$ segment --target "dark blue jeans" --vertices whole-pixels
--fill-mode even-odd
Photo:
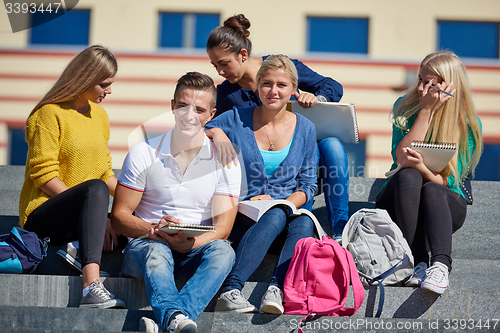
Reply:
[[[263,215],[257,223],[253,223],[249,227],[248,218],[241,214],[238,214],[233,228],[234,230],[229,239],[234,242],[233,246],[237,245],[236,252],[236,262],[231,272],[225,282],[222,289],[223,292],[235,289],[242,290],[244,284],[261,263],[271,245],[280,234],[284,233],[285,239],[284,244],[279,254],[270,284],[282,288],[287,270],[295,248],[296,243],[303,238],[313,236],[314,226],[312,221],[307,215],[303,215],[296,217],[288,217],[286,212],[281,208],[277,207],[271,209]],[[240,241],[238,242],[239,235],[244,234]]]
[[[349,217],[349,209],[348,205],[349,197],[349,178],[348,161],[345,149],[339,139],[331,137],[321,140],[318,144],[319,160],[318,189],[316,195],[324,193],[329,225],[332,236],[341,235]],[[312,211],[313,200],[307,203],[302,207]]]
[[[320,156],[320,181],[325,200],[331,232],[333,236],[341,234],[348,220],[349,182],[349,178],[348,161],[345,149],[339,139],[331,137],[324,139],[318,143],[318,147]]]

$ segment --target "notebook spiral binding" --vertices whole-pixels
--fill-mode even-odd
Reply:
[[[359,137],[358,126],[356,113],[354,104],[353,106],[353,113],[352,113],[354,121],[355,133],[355,143],[359,143]]]
[[[410,148],[418,147],[422,148],[439,149],[449,149],[456,150],[457,148],[455,143],[442,143],[438,144],[428,143],[422,141],[418,141],[414,140],[410,145]]]

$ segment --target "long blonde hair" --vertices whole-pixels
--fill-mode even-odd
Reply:
[[[465,67],[459,57],[451,51],[441,51],[430,54],[423,59],[420,68],[424,67],[441,78],[448,84],[453,83],[452,90],[455,89],[454,97],[451,98],[437,110],[435,110],[429,127],[424,140],[430,143],[456,143],[458,147],[458,152],[441,173],[445,176],[449,176],[453,174],[456,180],[461,180],[470,173],[473,173],[481,155],[483,146],[480,123],[473,103],[467,75]],[[391,114],[390,119],[395,126],[403,130],[408,130],[408,120],[420,111],[421,107],[419,102],[418,85],[418,80],[396,104]],[[476,145],[472,158],[468,159],[470,154],[468,142],[469,127]],[[460,175],[458,168],[458,158],[462,160],[463,169]]]
[[[93,45],[80,52],[66,67],[55,84],[36,106],[32,110],[28,118],[44,105],[64,102],[69,101],[81,95],[86,91],[94,86],[107,79],[115,76],[118,68],[117,61],[111,52],[105,47],[98,45]]]

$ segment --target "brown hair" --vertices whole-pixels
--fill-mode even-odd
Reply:
[[[242,14],[238,14],[227,19],[222,26],[215,28],[208,37],[206,49],[209,51],[216,47],[220,47],[233,53],[240,53],[241,49],[246,49],[250,57],[252,44],[248,37],[251,33],[247,30],[250,28],[250,21]]]
[[[36,106],[32,110],[28,118],[40,108],[45,105],[69,101],[81,95],[86,91],[94,86],[107,79],[115,76],[118,68],[117,61],[111,52],[105,47],[98,45],[93,45],[80,52],[66,67],[55,84]]]
[[[178,92],[181,86],[189,88],[196,91],[207,91],[212,94],[212,98],[210,107],[211,109],[215,108],[217,95],[217,91],[214,84],[212,78],[207,75],[197,72],[188,72],[178,79],[176,87],[174,93],[174,105],[177,98]]]

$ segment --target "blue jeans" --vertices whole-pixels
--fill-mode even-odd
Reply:
[[[349,175],[347,154],[344,147],[338,138],[331,137],[324,139],[318,143],[318,147],[320,156],[320,184],[323,184],[321,189],[324,194],[330,228],[332,235],[336,235],[341,234],[348,220],[349,209],[348,205],[349,197]]]
[[[236,252],[236,261],[232,270],[222,288],[223,292],[235,289],[242,290],[244,284],[262,262],[269,248],[273,242],[282,232],[286,232],[286,238],[276,263],[274,272],[270,284],[282,288],[287,270],[295,248],[296,243],[302,238],[309,237],[313,235],[314,226],[312,221],[307,215],[303,215],[296,217],[288,217],[284,210],[278,207],[271,209],[264,214],[257,223],[253,223],[238,244]],[[243,223],[238,223],[239,214],[236,220],[233,228],[240,228]]]
[[[135,239],[126,246],[122,270],[124,275],[144,280],[146,288],[148,299],[156,317],[164,331],[166,331],[170,316],[175,312],[180,311],[194,321],[200,315],[217,292],[233,266],[235,258],[234,252],[228,241],[222,240],[216,240],[203,245],[185,254],[172,251],[166,243],[145,239]],[[183,288],[178,292],[174,279],[187,281]]]

